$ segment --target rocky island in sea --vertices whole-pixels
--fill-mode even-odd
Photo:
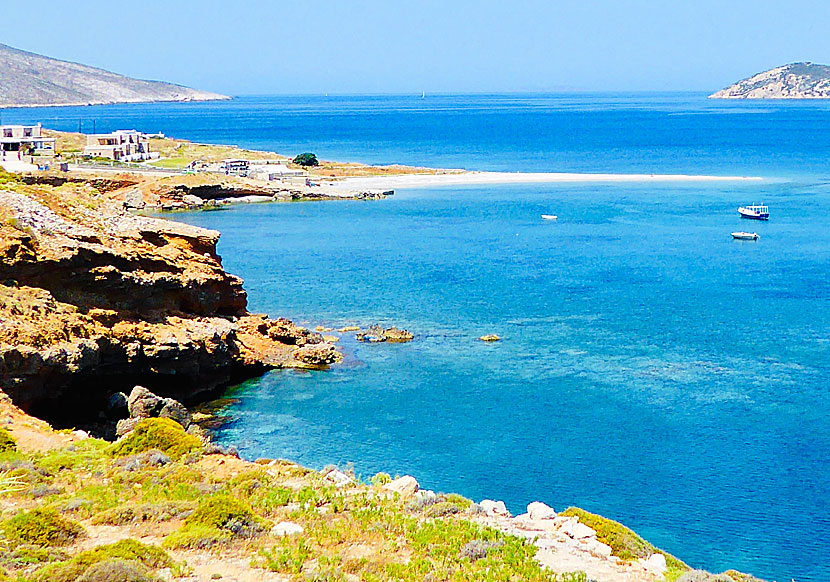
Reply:
[[[714,99],[830,99],[830,66],[804,62],[800,62],[777,67],[754,75],[727,87],[709,96]]]

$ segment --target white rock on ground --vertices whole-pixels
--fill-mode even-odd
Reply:
[[[353,483],[353,479],[349,476],[342,472],[336,469],[333,469],[325,474],[325,479],[329,481],[334,483],[335,487],[340,488]]]
[[[503,501],[498,501],[486,499],[480,502],[479,504],[486,513],[490,515],[494,515],[505,516],[509,517],[510,514],[505,505]]]
[[[661,575],[666,571],[667,567],[665,556],[656,552],[646,559],[641,559],[639,560],[646,569],[656,574]]]
[[[571,531],[571,536],[575,539],[584,539],[593,537],[597,536],[595,530],[584,524],[577,522],[573,527]]]
[[[549,506],[541,502],[532,502],[527,507],[527,512],[530,518],[534,520],[552,519],[556,517],[556,512]]]
[[[291,522],[280,522],[274,526],[271,530],[271,534],[275,536],[287,536],[299,534],[304,531],[303,527],[298,524]]]
[[[384,490],[399,494],[403,497],[408,497],[414,495],[419,489],[419,484],[415,478],[407,475],[394,480],[381,488]]]

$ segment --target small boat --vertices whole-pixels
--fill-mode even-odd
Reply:
[[[752,205],[744,207],[739,207],[738,211],[741,217],[744,218],[760,220],[769,220],[769,210],[767,205]]]
[[[756,233],[742,232],[731,232],[733,239],[740,240],[759,240],[761,236]]]
[[[559,218],[555,215],[542,214],[541,217],[542,219],[547,220],[556,220]]]

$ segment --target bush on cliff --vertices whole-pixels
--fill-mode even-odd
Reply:
[[[155,579],[147,570],[172,567],[175,563],[162,548],[152,545],[146,545],[134,540],[127,539],[115,543],[97,547],[79,554],[67,562],[52,564],[40,569],[35,578],[40,582],[71,582],[82,579],[94,580]],[[111,577],[100,577],[106,571]],[[99,564],[103,565],[94,569]]]
[[[219,494],[206,498],[185,521],[185,525],[165,538],[164,546],[170,548],[204,548],[236,538],[249,538],[265,530],[268,523],[256,515],[248,504],[229,495]]]
[[[640,558],[646,558],[655,553],[659,553],[665,556],[667,565],[670,570],[685,570],[690,569],[687,565],[675,557],[655,547],[630,529],[615,521],[586,511],[577,507],[569,507],[559,515],[577,517],[579,521],[595,530],[599,541],[611,547],[613,555],[625,560],[632,560]]]
[[[0,453],[11,452],[15,451],[17,449],[17,445],[15,440],[9,432],[9,431],[4,428],[0,428]]]
[[[8,539],[15,542],[34,545],[43,547],[69,545],[85,532],[80,525],[61,516],[54,510],[38,508],[28,512],[22,512],[3,523],[3,531]]]
[[[180,424],[172,420],[164,418],[151,418],[140,421],[134,430],[111,446],[109,452],[112,456],[121,457],[138,454],[151,450],[158,450],[175,459],[202,446],[201,439],[186,433]]]

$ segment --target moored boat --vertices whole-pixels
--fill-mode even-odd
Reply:
[[[760,220],[769,220],[769,210],[767,205],[750,205],[745,207],[739,207],[738,211],[741,217],[744,218]]]
[[[742,232],[732,232],[731,234],[734,239],[739,240],[756,240],[760,239],[760,235],[756,233]]]
[[[559,218],[555,215],[542,214],[541,217],[542,219],[547,220],[556,220]]]

